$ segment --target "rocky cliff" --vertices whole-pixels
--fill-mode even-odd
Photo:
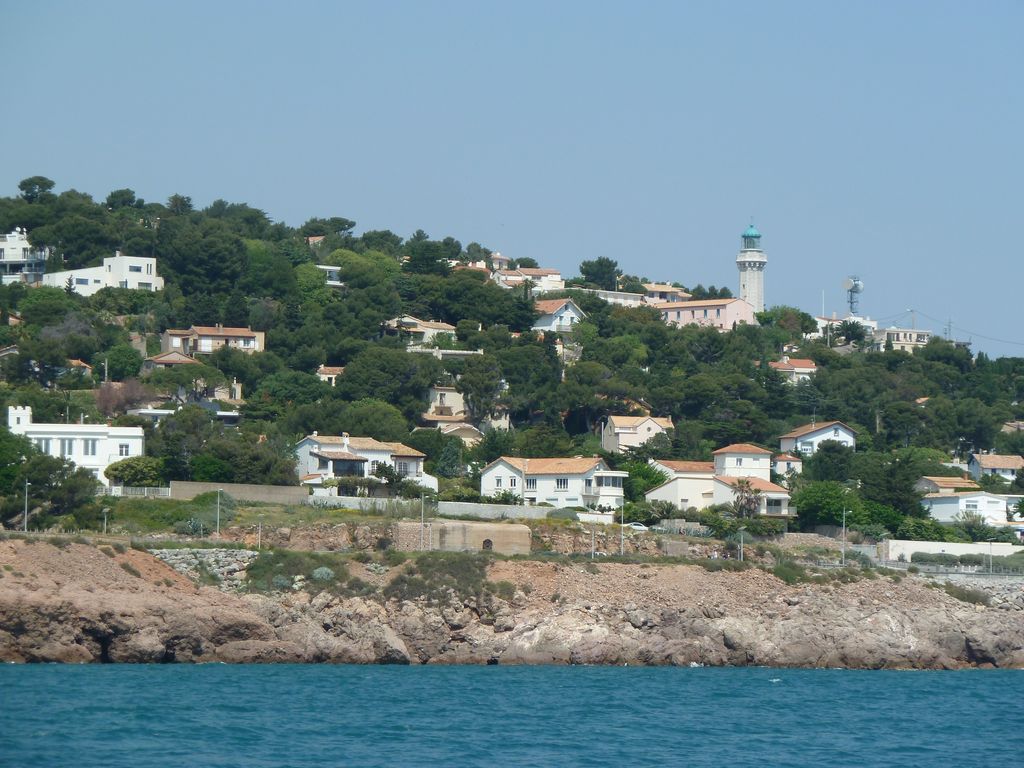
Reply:
[[[499,560],[490,567],[489,579],[516,585],[508,601],[488,594],[463,600],[452,596],[438,604],[291,592],[276,596],[240,595],[198,585],[149,553],[76,544],[0,540],[0,660],[19,662],[258,662],[759,665],[870,668],[951,668],[978,666],[1024,667],[1024,612],[965,604],[918,579],[869,578],[847,584],[789,586],[764,571],[708,572],[697,566],[591,565]],[[385,584],[400,568],[385,573],[352,564],[369,584]]]

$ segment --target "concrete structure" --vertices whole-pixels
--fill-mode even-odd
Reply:
[[[932,494],[951,495],[959,491],[973,491],[980,490],[979,486],[973,480],[961,477],[933,476],[922,476],[914,486],[915,490],[924,494]]]
[[[1015,479],[1016,473],[1024,468],[1024,457],[1013,455],[985,454],[972,454],[968,464],[970,474],[976,481],[984,475],[995,475],[1011,482]]]
[[[395,524],[395,547],[400,551],[420,551],[422,540],[424,550],[456,552],[494,552],[505,555],[525,555],[531,552],[531,529],[526,525],[515,523],[487,523],[467,521],[439,520],[432,517],[422,527],[419,521],[400,521]]]
[[[45,263],[49,253],[46,248],[34,248],[29,241],[27,230],[16,227],[13,232],[0,236],[0,281],[5,285],[20,282],[33,284],[41,281],[45,268]]]
[[[371,478],[378,465],[385,465],[393,468],[401,478],[411,480],[435,492],[438,488],[437,478],[425,473],[423,469],[425,454],[400,443],[379,441],[368,437],[351,437],[346,433],[340,436],[323,436],[315,432],[299,441],[296,446],[297,472],[302,483],[313,488],[314,494],[336,495],[337,489],[324,486],[324,480],[338,478]]]
[[[965,514],[981,514],[987,524],[994,526],[1005,526],[1007,522],[1007,502],[1005,497],[978,490],[947,493],[929,493],[924,496],[922,503],[936,521],[944,523],[954,523]]]
[[[910,561],[914,552],[933,554],[951,554],[959,556],[965,554],[976,554],[985,556],[1004,557],[1024,552],[1024,547],[1002,542],[985,542],[963,543],[918,541],[886,539],[877,545],[879,561]]]
[[[170,329],[161,334],[161,352],[177,351],[186,355],[211,354],[224,346],[250,354],[265,351],[265,333],[261,331],[254,331],[249,328],[217,326],[193,326],[187,329]]]
[[[741,324],[756,325],[755,308],[745,300],[735,298],[665,303],[652,305],[661,313],[663,321],[667,324],[679,327],[694,325],[705,327],[713,327],[721,331],[728,331]]]
[[[144,359],[142,367],[143,372],[148,372],[159,369],[173,368],[182,365],[197,365],[200,363],[193,358],[179,351],[170,351],[151,356]]]
[[[122,288],[152,292],[162,290],[164,286],[164,279],[157,274],[157,263],[156,258],[128,256],[116,251],[115,256],[104,258],[101,266],[47,273],[42,276],[42,284],[49,287],[65,288],[69,279],[75,292],[83,296],[90,296],[105,288]]]
[[[601,434],[602,451],[616,453],[641,446],[649,440],[674,428],[671,419],[666,417],[610,415],[606,419]]]
[[[110,465],[126,458],[143,456],[145,447],[144,433],[142,427],[115,427],[105,424],[68,423],[64,424],[33,423],[31,406],[8,406],[8,428],[12,434],[24,436],[43,454],[66,459],[93,472],[101,483],[108,487],[110,483],[104,472]]]
[[[328,287],[341,289],[345,287],[345,283],[341,280],[340,273],[340,267],[329,265],[317,264],[316,267],[324,273],[325,282]]]
[[[747,302],[752,306],[755,313],[765,311],[764,274],[767,262],[767,258],[760,245],[761,233],[752,224],[742,233],[742,247],[736,259],[739,275],[739,298]]]
[[[409,343],[416,345],[430,344],[439,334],[449,334],[454,338],[456,327],[446,323],[436,321],[422,320],[410,315],[404,315],[389,320],[384,323],[383,330],[386,335],[397,335],[403,338]]]
[[[780,436],[780,452],[787,453],[796,453],[806,456],[813,455],[821,443],[827,440],[837,442],[852,449],[856,448],[855,432],[850,427],[839,421],[827,421],[827,422],[807,424],[796,428]]]
[[[492,496],[508,491],[524,499],[526,504],[547,503],[557,507],[570,507],[581,506],[597,508],[618,509],[623,505],[623,481],[629,473],[610,470],[601,458],[593,457],[557,458],[520,458],[502,456],[485,467],[481,476],[481,496]]]
[[[573,286],[570,290],[589,294],[601,299],[612,305],[631,307],[638,307],[644,305],[646,302],[644,294],[598,289],[592,289],[580,288]]]
[[[533,323],[532,330],[540,332],[568,333],[572,331],[576,324],[586,318],[585,314],[575,303],[572,299],[563,299],[541,300],[535,302],[535,309],[541,313],[539,318]]]
[[[780,361],[774,361],[767,363],[770,368],[777,371],[785,377],[789,383],[796,384],[802,381],[808,381],[813,374],[817,372],[817,367],[813,360],[807,359],[793,358],[785,354]]]

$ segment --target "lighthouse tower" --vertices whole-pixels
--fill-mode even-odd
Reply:
[[[764,312],[764,273],[767,262],[767,258],[760,245],[761,233],[752,224],[742,233],[742,248],[737,257],[736,261],[739,272],[739,298],[751,304],[756,312]]]

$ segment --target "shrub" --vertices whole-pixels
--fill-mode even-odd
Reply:
[[[122,543],[116,542],[110,546],[112,546],[114,551],[119,554],[124,554],[127,550],[126,546]]]
[[[961,565],[984,565],[987,561],[984,555],[968,553],[959,556],[959,561]]]
[[[408,553],[403,552],[396,550],[388,550],[384,552],[383,558],[385,563],[389,566],[394,567],[400,565],[406,561],[409,557]]]
[[[125,562],[121,562],[120,566],[123,570],[133,576],[141,578],[141,574],[132,564]]]
[[[801,566],[791,562],[779,562],[772,570],[773,575],[788,584],[795,584],[807,580],[807,571]]]
[[[321,566],[312,571],[311,576],[313,580],[321,582],[329,582],[334,580],[335,576],[334,570],[326,566]]]
[[[569,509],[556,509],[546,515],[548,519],[578,521],[578,515],[576,511]]]
[[[98,548],[100,552],[107,556],[111,558],[115,558],[115,553],[110,547],[106,546],[100,546]]]
[[[511,601],[513,599],[515,591],[515,585],[508,581],[501,581],[494,583],[488,583],[487,586],[499,597],[507,601]]]
[[[907,568],[907,572],[910,574],[917,574],[921,571],[920,570],[919,568],[913,565],[912,565]]]
[[[365,564],[372,561],[372,556],[368,552],[362,551],[358,551],[352,555],[352,559],[357,562]]]
[[[593,574],[598,574],[600,571],[599,567],[593,562],[587,562],[584,567],[587,572]]]
[[[915,552],[911,555],[911,563],[942,565],[947,566],[954,566],[960,563],[959,557],[953,554],[947,553],[937,553]]]
[[[292,579],[282,574],[278,574],[273,576],[271,581],[272,585],[275,589],[284,590],[290,589],[292,585]]]

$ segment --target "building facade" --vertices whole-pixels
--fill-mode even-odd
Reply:
[[[161,335],[161,351],[166,352],[179,352],[186,355],[203,354],[211,354],[224,346],[248,353],[261,352],[265,350],[265,333],[261,331],[254,331],[249,328],[227,327],[219,324],[214,326],[193,326],[187,329],[169,329]]]
[[[45,262],[48,255],[47,249],[35,248],[29,243],[27,230],[16,226],[13,232],[0,236],[0,281],[5,285],[20,282],[33,284],[41,281],[45,268]]]
[[[666,303],[653,305],[661,314],[665,324],[681,327],[689,325],[696,325],[704,327],[713,327],[721,331],[728,331],[741,324],[757,325],[754,307],[746,301],[738,298],[730,298]]]
[[[31,406],[8,406],[8,428],[12,434],[24,436],[43,454],[66,459],[94,473],[98,480],[106,486],[111,485],[104,472],[112,464],[127,458],[143,456],[145,448],[144,433],[142,427],[115,427],[104,424],[51,424],[34,422]]]
[[[600,509],[620,509],[624,501],[623,482],[629,473],[610,470],[602,459],[596,457],[554,458],[520,458],[503,456],[485,467],[481,476],[481,496],[494,496],[504,492],[511,492],[529,505],[544,503],[557,507],[569,507],[582,506]]]
[[[65,288],[69,281],[75,292],[83,296],[90,296],[105,288],[122,288],[152,292],[162,290],[164,286],[164,279],[157,274],[157,259],[148,257],[127,256],[117,251],[113,257],[104,258],[101,266],[47,273],[42,276],[42,284],[50,287]]]
[[[324,436],[315,432],[299,441],[295,450],[298,473],[302,484],[313,487],[314,495],[336,495],[333,488],[324,487],[324,480],[338,478],[372,478],[378,466],[383,465],[393,468],[401,478],[411,480],[432,491],[438,491],[437,478],[424,472],[425,454],[401,443],[380,441],[367,437],[350,437],[347,433],[340,436]]]
[[[839,421],[829,421],[800,426],[789,432],[780,436],[780,452],[808,456],[814,454],[822,442],[833,441],[852,449],[856,448],[855,432],[850,427]]]
[[[670,418],[646,416],[629,416],[609,415],[606,420],[601,432],[602,450],[613,453],[621,452],[627,449],[639,447],[659,434],[664,434],[675,427]]]

